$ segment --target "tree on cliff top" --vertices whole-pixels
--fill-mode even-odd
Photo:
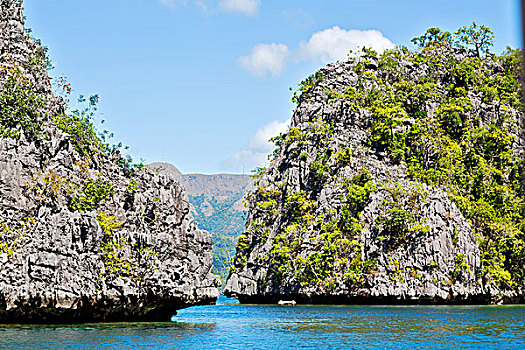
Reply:
[[[478,57],[489,52],[489,49],[493,46],[494,34],[490,28],[483,25],[478,26],[474,21],[470,27],[464,26],[458,29],[454,34],[437,28],[429,28],[424,35],[412,39],[411,41],[422,49],[432,47],[449,47],[454,43],[456,46],[465,48],[475,52]]]
[[[478,57],[480,57],[482,53],[486,54],[493,45],[494,34],[490,28],[483,25],[478,26],[474,21],[470,27],[463,26],[455,32],[457,43],[460,47],[464,45],[468,48],[473,47]]]
[[[446,46],[450,47],[451,43],[451,32],[445,32],[438,28],[429,28],[424,35],[412,39],[411,42],[420,47],[420,48],[440,46]]]

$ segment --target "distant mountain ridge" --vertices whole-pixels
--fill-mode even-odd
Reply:
[[[151,167],[160,168],[164,169],[170,173],[179,181],[184,185],[188,195],[195,196],[203,195],[208,196],[229,198],[241,191],[252,190],[253,188],[253,180],[249,175],[233,174],[214,174],[210,175],[194,173],[190,174],[182,174],[173,164],[162,162],[157,162],[149,165]]]
[[[242,233],[246,220],[246,208],[243,198],[246,193],[254,189],[254,180],[250,175],[230,174],[215,174],[211,175],[201,174],[182,174],[173,164],[162,162],[149,164],[150,167],[163,169],[169,173],[186,189],[190,202],[190,209],[199,227],[212,233],[213,237],[213,253],[215,270],[224,277],[227,273],[226,260],[233,255],[238,236]]]

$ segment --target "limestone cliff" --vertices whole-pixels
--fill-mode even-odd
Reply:
[[[518,77],[520,55],[512,50],[500,56],[489,54],[482,56],[467,47],[454,47],[450,34],[431,29],[426,35],[417,39],[422,49],[412,52],[403,47],[380,54],[366,49],[356,58],[328,65],[304,81],[294,99],[298,103],[288,132],[275,139],[277,146],[271,165],[262,173],[255,190],[248,198],[250,208],[247,226],[238,243],[234,269],[228,278],[225,295],[236,295],[243,303],[294,299],[299,302],[330,303],[468,303],[522,302],[525,270],[524,197],[520,176],[523,172],[523,140],[517,136],[523,118]]]
[[[98,135],[91,122],[91,115],[96,104],[96,97],[91,98],[85,110],[66,113],[64,99],[53,94],[46,68],[47,63],[45,51],[40,44],[25,33],[20,0],[1,0],[0,27],[0,323],[82,322],[97,321],[168,320],[177,310],[191,305],[213,303],[218,296],[217,279],[212,273],[211,234],[197,228],[190,211],[187,195],[171,175],[146,168],[134,167]],[[70,86],[59,81],[56,87],[67,95]]]

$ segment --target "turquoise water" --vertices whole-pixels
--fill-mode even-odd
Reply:
[[[113,324],[46,327],[0,327],[0,349],[235,349],[315,349],[319,348],[340,349],[385,348],[390,349],[422,348],[427,349],[504,349],[525,348],[525,306],[306,306],[284,307],[269,305],[239,305],[233,299],[220,298],[218,305],[197,307],[181,310],[171,323]]]

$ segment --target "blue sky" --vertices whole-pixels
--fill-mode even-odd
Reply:
[[[115,140],[131,146],[130,153],[137,160],[170,162],[184,172],[216,173],[221,172],[246,173],[262,163],[272,148],[266,141],[269,137],[285,129],[293,108],[289,87],[295,88],[301,80],[328,62],[344,58],[349,48],[365,45],[381,49],[397,45],[413,47],[409,40],[424,33],[430,26],[452,31],[473,21],[490,26],[496,33],[495,52],[502,52],[507,45],[521,47],[519,2],[514,0],[439,1],[379,0],[356,1],[262,0],[24,0],[26,24],[48,46],[55,66],[52,76],[66,76],[74,88],[73,96],[99,94],[101,118],[106,120],[104,127],[115,133]]]

